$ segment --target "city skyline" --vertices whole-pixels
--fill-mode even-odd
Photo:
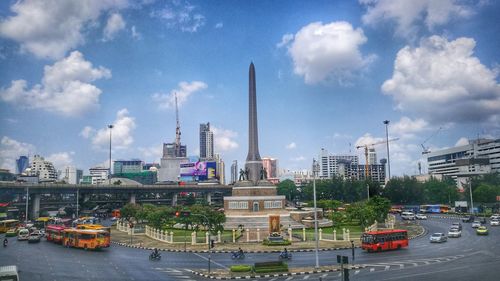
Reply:
[[[498,18],[500,3],[484,1],[441,1],[441,6],[429,1],[397,6],[388,1],[255,1],[251,2],[145,1],[138,3],[122,1],[77,1],[58,6],[48,1],[19,2],[3,1],[0,6],[0,167],[15,170],[16,159],[22,155],[41,155],[62,171],[67,164],[85,170],[98,165],[108,167],[109,132],[106,125],[113,124],[113,159],[136,159],[159,163],[162,156],[162,143],[174,143],[176,125],[174,96],[177,92],[183,146],[187,146],[187,155],[199,155],[199,125],[209,122],[214,136],[214,153],[219,153],[226,163],[244,163],[248,145],[247,118],[248,65],[253,61],[256,71],[259,117],[259,147],[261,155],[279,159],[280,169],[298,170],[311,169],[312,159],[318,157],[322,148],[333,154],[356,154],[364,164],[364,151],[355,147],[385,140],[385,120],[389,120],[389,139],[399,138],[390,143],[391,176],[418,174],[418,162],[427,166],[421,150],[434,150],[464,144],[468,138],[500,138],[500,86],[498,82],[498,49],[500,45]],[[386,158],[385,144],[375,146],[378,159]],[[60,22],[61,28],[55,30],[53,22]],[[29,18],[33,14],[44,15],[39,18]]]

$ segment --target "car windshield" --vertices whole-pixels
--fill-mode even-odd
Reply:
[[[434,233],[436,234],[432,234],[432,237],[439,237],[442,235],[439,233]]]

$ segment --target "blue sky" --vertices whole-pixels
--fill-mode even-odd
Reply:
[[[469,139],[500,136],[500,85],[498,81],[500,40],[500,3],[493,1],[422,0],[418,1],[367,0],[351,1],[131,1],[125,0],[79,1],[1,1],[0,9],[0,167],[14,169],[14,160],[20,155],[39,154],[54,162],[58,170],[69,164],[84,169],[97,165],[108,165],[108,124],[113,124],[113,159],[138,158],[148,162],[159,162],[162,142],[172,142],[175,137],[175,113],[172,93],[177,92],[179,101],[182,142],[188,146],[188,155],[199,154],[198,132],[200,123],[210,122],[214,128],[216,153],[220,153],[229,168],[233,159],[243,164],[247,153],[248,67],[252,60],[256,68],[260,154],[279,159],[279,168],[293,170],[308,169],[322,147],[335,154],[357,153],[364,163],[363,153],[355,146],[378,142],[385,138],[384,120],[390,120],[389,137],[399,139],[390,143],[392,175],[416,174],[419,160],[425,166],[420,143],[433,136],[423,144],[432,150],[463,144]],[[376,147],[379,159],[386,156],[385,145]]]

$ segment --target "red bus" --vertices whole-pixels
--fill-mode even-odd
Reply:
[[[371,231],[363,233],[361,237],[362,247],[363,250],[367,250],[369,252],[389,250],[395,249],[399,249],[404,247],[408,247],[408,237],[407,230],[381,230],[379,231]]]
[[[62,243],[63,239],[63,235],[64,231],[67,227],[63,225],[47,225],[45,232],[46,234],[47,241],[51,241],[57,243]]]

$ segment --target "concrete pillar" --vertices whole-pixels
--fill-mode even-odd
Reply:
[[[31,205],[32,209],[31,219],[34,220],[38,218],[39,217],[40,207],[40,202],[41,198],[40,194],[33,194],[32,197],[32,203],[31,201],[32,207]]]
[[[337,238],[336,229],[334,229],[333,234],[333,240],[336,241],[337,241]]]
[[[302,230],[303,238],[304,243],[306,240],[306,230],[304,226]]]
[[[221,243],[222,239],[221,241],[221,233],[220,229],[217,233],[217,242],[220,243]]]
[[[192,245],[195,245],[196,243],[196,232],[192,232],[191,236],[192,240]]]
[[[343,239],[349,241],[350,239],[350,231],[348,228],[346,231],[347,239]]]
[[[319,241],[323,240],[322,239],[322,229],[321,228],[318,230],[319,234]]]
[[[176,192],[174,195],[173,193],[172,200],[172,206],[177,206],[178,195]]]
[[[173,240],[174,237],[173,236],[174,234],[171,230],[170,235],[170,243],[173,243],[174,238]]]
[[[206,232],[205,237],[206,235],[206,245],[208,245],[210,243],[209,238],[209,232]]]
[[[292,233],[292,228],[288,228],[289,241],[292,241],[293,240]]]
[[[249,236],[250,232],[249,229],[246,229],[246,241],[249,242],[250,241],[250,237]]]
[[[346,229],[345,228],[341,229],[343,230],[343,234],[342,239],[345,240],[347,239],[345,239],[346,233]]]
[[[206,200],[209,206],[210,204],[211,206],[212,201],[211,200],[212,194],[209,192],[207,192],[206,195]]]
[[[129,203],[134,204],[136,203],[136,194],[132,193],[130,194],[129,195]]]
[[[257,242],[260,242],[260,229],[257,229]]]
[[[232,240],[234,244],[236,241],[236,231],[234,228],[232,231],[232,237],[233,239]]]

